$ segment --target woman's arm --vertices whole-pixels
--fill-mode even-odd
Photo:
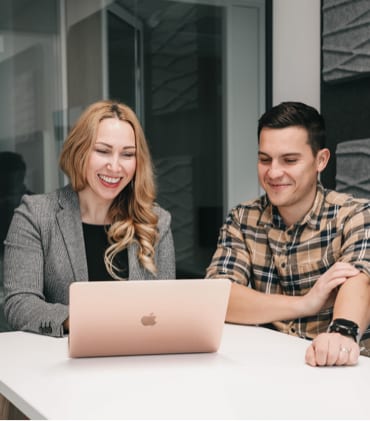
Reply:
[[[63,322],[68,316],[68,306],[55,299],[53,303],[46,301],[44,289],[48,287],[51,296],[56,286],[55,282],[46,284],[44,277],[49,262],[45,262],[45,249],[41,232],[45,227],[40,226],[40,216],[38,198],[26,196],[15,212],[5,241],[4,262],[4,287],[5,295],[4,312],[7,319],[12,328],[18,330],[23,330],[55,336],[63,336]]]

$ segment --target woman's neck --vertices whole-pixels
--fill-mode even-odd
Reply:
[[[95,225],[106,225],[111,223],[108,217],[108,211],[112,202],[103,201],[97,202],[95,198],[93,199],[86,191],[82,191],[78,193],[80,205],[80,209],[82,222]]]

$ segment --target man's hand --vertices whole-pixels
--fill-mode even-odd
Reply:
[[[337,262],[321,276],[319,278],[307,294],[303,296],[305,312],[309,315],[317,314],[321,310],[334,304],[336,293],[336,288],[341,285],[350,277],[356,276],[361,272],[349,263]]]
[[[334,366],[353,365],[357,364],[360,353],[359,345],[350,337],[344,336],[338,333],[322,333],[316,337],[306,351],[305,359],[306,363],[312,366]]]

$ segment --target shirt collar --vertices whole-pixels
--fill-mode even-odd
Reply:
[[[325,189],[319,181],[317,184],[317,190],[314,202],[312,207],[306,215],[298,222],[295,224],[298,226],[306,225],[312,229],[317,230],[320,228],[320,223],[322,216],[322,209],[324,205],[325,197]],[[279,229],[285,229],[286,227],[284,222],[275,206],[272,206],[266,194],[261,199],[262,212],[259,221],[259,225],[269,226],[273,226]]]

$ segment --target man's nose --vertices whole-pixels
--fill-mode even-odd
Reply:
[[[283,170],[281,166],[278,162],[272,161],[268,170],[268,176],[271,178],[278,178],[282,176],[283,174]]]

